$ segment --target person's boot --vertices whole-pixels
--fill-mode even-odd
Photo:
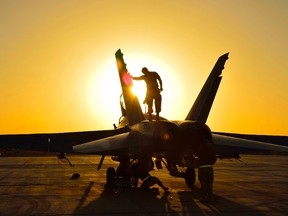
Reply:
[[[152,114],[149,113],[149,117],[148,118],[151,123],[152,121]]]
[[[156,121],[160,121],[159,114],[158,112],[156,115]]]

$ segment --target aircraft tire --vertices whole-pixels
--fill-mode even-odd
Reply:
[[[185,171],[184,176],[185,182],[188,187],[193,187],[195,183],[196,178],[195,169],[192,167],[188,167]]]
[[[115,182],[115,178],[114,180],[115,174],[115,169],[113,167],[109,167],[106,172],[106,186],[113,187]]]

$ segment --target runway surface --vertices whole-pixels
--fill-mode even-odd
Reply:
[[[117,163],[106,157],[101,171],[96,169],[101,157],[95,156],[72,156],[68,157],[75,167],[71,167],[66,163],[61,163],[53,156],[35,157],[0,157],[0,215],[100,215],[139,215],[153,215],[157,216],[172,215],[183,215],[204,216],[208,215],[235,216],[253,216],[257,215],[288,216],[288,156],[272,156],[250,155],[242,156],[242,159],[247,165],[238,161],[218,161],[214,167],[215,175],[214,192],[218,201],[204,204],[198,201],[200,185],[198,179],[193,189],[188,188],[185,184],[183,179],[169,176],[166,169],[152,171],[151,174],[157,176],[170,189],[170,194],[164,194],[163,190],[159,189],[159,193],[134,191],[118,193],[104,190],[106,168],[112,166],[116,167]],[[73,172],[81,175],[79,179],[71,179]]]

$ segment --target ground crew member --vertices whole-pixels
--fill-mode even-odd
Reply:
[[[211,140],[206,139],[203,143],[201,143],[198,154],[199,159],[198,178],[201,184],[201,197],[199,201],[203,202],[208,201],[215,201],[213,195],[213,182],[214,178],[213,169],[212,165],[215,164],[216,160],[216,156],[215,152],[214,145]]]
[[[150,189],[150,187],[156,184],[162,188],[165,192],[168,191],[169,188],[164,186],[164,185],[157,177],[153,176],[150,175],[148,171],[146,171],[137,164],[133,164],[132,171],[134,176],[141,179],[142,181],[142,183],[140,187],[141,190],[146,191]]]
[[[131,190],[131,186],[130,181],[131,176],[129,170],[130,161],[128,157],[124,156],[120,156],[119,159],[120,163],[117,169],[116,170],[114,180],[114,189],[116,193],[122,192],[124,191]]]
[[[146,92],[146,96],[144,102],[148,105],[148,109],[149,121],[152,121],[152,117],[153,109],[152,110],[153,103],[153,99],[154,101],[156,112],[156,120],[159,121],[159,114],[161,111],[161,104],[162,98],[160,92],[163,91],[162,82],[161,78],[157,72],[151,72],[145,67],[143,67],[142,70],[143,75],[139,77],[132,77],[133,80],[144,80],[146,83],[146,88],[147,88]],[[159,86],[158,84],[159,81]],[[160,84],[160,89],[159,87]]]

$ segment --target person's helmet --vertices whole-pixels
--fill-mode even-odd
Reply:
[[[142,71],[143,74],[147,73],[148,72],[149,72],[147,68],[145,67],[143,67],[141,71]]]

